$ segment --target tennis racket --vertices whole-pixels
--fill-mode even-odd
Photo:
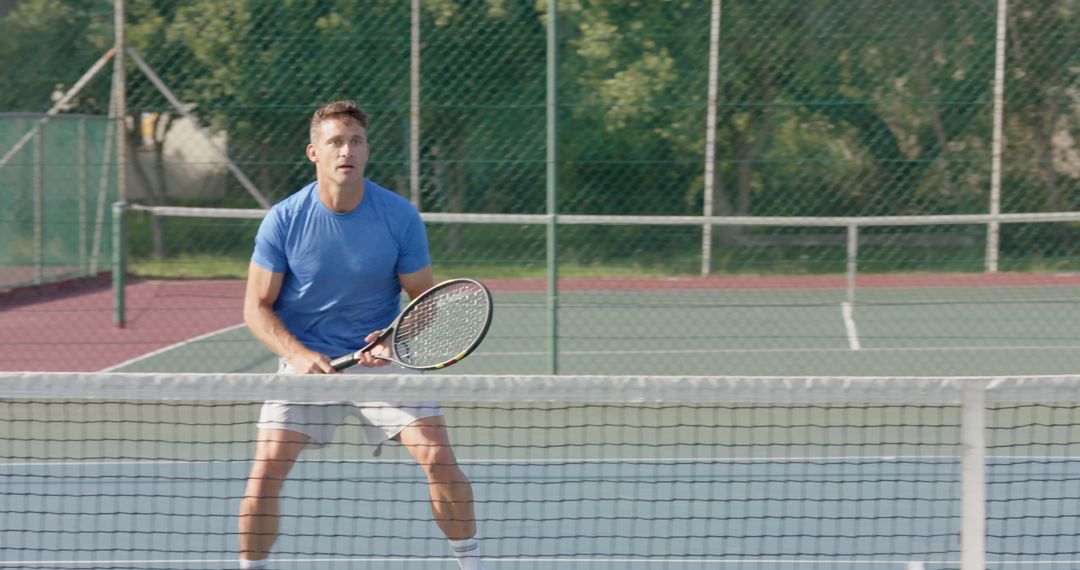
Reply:
[[[390,336],[390,354],[375,356],[411,369],[430,370],[447,367],[465,358],[480,344],[488,330],[493,312],[493,303],[489,290],[480,282],[469,279],[454,279],[437,284],[412,300],[392,323],[376,339],[357,351],[331,361],[331,365],[336,371],[358,364],[360,354],[370,350],[378,343]]]

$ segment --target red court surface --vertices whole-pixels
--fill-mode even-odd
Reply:
[[[111,286],[100,282],[79,284],[40,293],[30,290],[11,292],[0,297],[0,371],[97,371],[158,349],[242,322],[243,282],[201,280],[197,281],[133,281],[126,289],[126,323],[124,329],[115,326]]]

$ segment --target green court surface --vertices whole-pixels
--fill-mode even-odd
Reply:
[[[570,292],[560,295],[558,307],[558,374],[644,375],[909,376],[979,376],[1069,374],[1080,369],[1080,288],[1059,286],[1007,288],[954,287],[862,290],[854,306],[847,304],[842,290],[745,290]],[[495,314],[490,333],[476,353],[447,371],[457,374],[546,374],[551,372],[550,313],[543,292],[495,292]],[[138,372],[272,372],[277,368],[274,357],[240,325],[128,360],[110,370]]]

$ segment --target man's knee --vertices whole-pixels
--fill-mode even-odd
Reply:
[[[429,450],[420,461],[421,466],[427,475],[430,481],[437,482],[467,482],[467,479],[457,463],[455,456],[449,448]]]

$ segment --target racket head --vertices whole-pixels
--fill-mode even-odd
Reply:
[[[490,291],[481,282],[471,279],[458,278],[437,284],[414,299],[402,312],[393,326],[391,342],[392,355],[389,360],[410,368],[421,370],[433,370],[447,367],[461,360],[473,352],[487,334],[493,314],[493,303]]]

